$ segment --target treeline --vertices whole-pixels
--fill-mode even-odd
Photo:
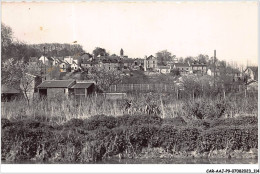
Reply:
[[[24,62],[28,62],[31,56],[32,57],[39,57],[44,54],[44,47],[46,56],[56,56],[60,57],[67,56],[71,56],[78,55],[84,53],[84,51],[81,45],[77,44],[64,44],[54,43],[34,44],[30,45],[24,42],[17,40],[14,39],[12,29],[8,26],[2,23],[1,24],[1,51],[2,49],[1,56],[2,62],[10,58],[12,58],[16,60],[21,60],[22,58]]]

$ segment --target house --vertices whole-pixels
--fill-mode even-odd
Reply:
[[[181,73],[179,74],[182,75],[192,73],[192,67],[191,67],[189,62],[187,63],[173,63],[172,68],[173,70],[177,70]]]
[[[157,69],[157,58],[151,55],[145,59],[144,64],[144,71],[149,70],[156,71]]]
[[[78,70],[79,68],[78,63],[77,65],[76,61],[73,61],[71,65],[70,64],[71,70],[71,72],[74,72]]]
[[[131,68],[129,69],[133,68],[134,62],[134,60],[132,59],[123,59],[121,60],[120,61],[120,65],[121,69],[128,69]]]
[[[191,64],[191,68],[193,73],[196,74],[202,74],[202,75],[207,73],[207,65],[204,63],[195,62]]]
[[[98,67],[102,66],[102,62],[98,63],[97,61],[89,61],[85,60],[81,62],[83,63],[80,64],[80,68],[81,67],[83,71],[88,71],[89,68],[94,67]]]
[[[108,58],[103,60],[102,62],[103,64],[103,68],[107,70],[119,70],[120,68],[119,60],[115,58],[108,57]]]
[[[42,56],[39,58],[39,62],[40,61],[45,65],[52,65],[54,60],[54,58],[50,57]]]
[[[36,88],[38,88],[38,92],[40,97],[55,98],[61,98],[63,97],[68,98],[69,96],[69,88],[70,88],[77,83],[76,82],[75,80],[47,80],[43,82]]]
[[[244,72],[245,75],[247,79],[247,81],[252,81],[253,80],[258,81],[258,67],[256,66],[248,66]]]
[[[64,62],[67,62],[68,64],[72,64],[74,59],[74,58],[70,56],[66,56],[68,57],[64,57]]]
[[[158,66],[157,72],[158,71],[160,73],[166,74],[170,73],[171,67],[169,66]]]
[[[92,94],[95,90],[95,86],[93,82],[80,81],[72,80],[46,80],[38,86],[39,95],[42,97],[51,98],[62,98],[62,97],[66,98],[74,96],[76,99],[79,98],[86,98],[88,94],[89,95]]]
[[[86,98],[88,95],[93,94],[94,90],[95,92],[95,87],[94,83],[87,82],[81,81],[82,82],[78,81],[80,82],[76,82],[76,84],[72,86],[69,90],[70,95],[72,95],[77,99],[79,99]]]
[[[67,72],[67,71],[70,66],[67,62],[63,61],[65,62],[61,62],[59,65],[60,69],[60,72]]]
[[[53,61],[52,64],[53,66],[57,66],[61,63],[63,62],[63,58],[61,57],[53,57]]]
[[[4,101],[10,101],[16,98],[17,97],[23,96],[22,95],[21,90],[11,87],[5,86],[7,85],[2,84],[1,87],[1,99],[2,103]]]
[[[144,68],[144,61],[146,60],[138,58],[137,58],[135,59],[134,60],[133,69],[138,70],[140,69],[141,70],[145,69]]]

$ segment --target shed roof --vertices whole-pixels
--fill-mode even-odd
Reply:
[[[69,85],[72,85],[75,80],[47,80],[45,81],[38,86],[38,88],[67,88],[71,86]]]
[[[12,87],[9,87],[3,84],[1,86],[1,93],[10,94],[17,94],[21,92],[19,90]]]
[[[81,83],[77,83],[73,86],[70,88],[89,88],[90,86],[94,84],[95,83],[92,83],[80,82]]]

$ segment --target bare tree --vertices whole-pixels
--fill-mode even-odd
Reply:
[[[16,61],[12,58],[11,58],[2,63],[2,69],[1,73],[2,73],[1,83],[6,85],[6,86],[15,88],[23,93],[28,104],[29,106],[30,100],[30,92],[33,92],[35,87],[35,76],[40,75],[41,69],[39,65],[40,64],[34,63],[36,64],[24,63],[24,60]]]

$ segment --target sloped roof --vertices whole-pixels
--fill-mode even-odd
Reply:
[[[207,66],[207,64],[203,63],[193,63],[190,65],[195,66]]]
[[[187,63],[175,63],[173,64],[177,67],[189,67],[189,64]]]
[[[38,86],[38,88],[67,88],[71,86],[75,80],[47,80],[45,81]]]
[[[12,87],[7,87],[6,85],[2,84],[1,87],[1,93],[12,94],[17,94],[21,92],[19,90]]]
[[[92,85],[95,83],[93,83],[92,83],[81,82],[77,83],[73,86],[70,88],[88,88]]]
[[[249,67],[256,75],[258,72],[258,67],[256,66],[248,66],[247,70]]]
[[[155,59],[156,58],[152,55],[151,54],[148,58],[147,56],[147,60],[151,59]]]
[[[135,61],[132,59],[122,59],[121,62],[124,63],[133,63]]]

